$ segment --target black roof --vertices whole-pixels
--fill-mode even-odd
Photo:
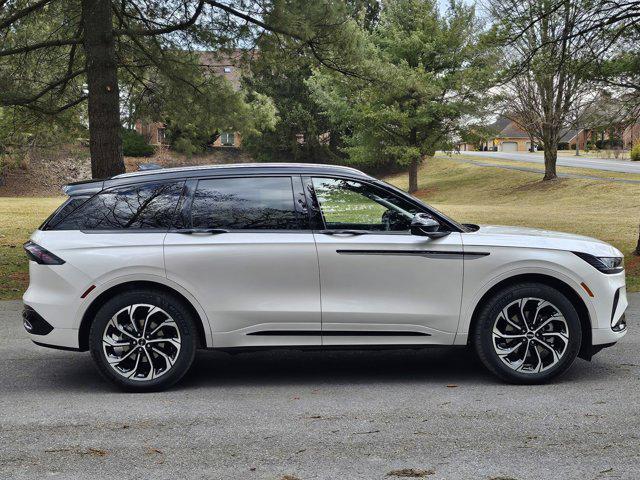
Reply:
[[[95,193],[105,188],[115,186],[150,181],[218,176],[248,175],[289,175],[293,174],[306,175],[329,175],[346,176],[351,178],[372,180],[373,178],[360,171],[350,167],[321,164],[289,163],[244,163],[240,164],[208,165],[145,170],[117,175],[103,180],[91,180],[72,183],[64,187],[63,191],[69,195],[79,195]]]

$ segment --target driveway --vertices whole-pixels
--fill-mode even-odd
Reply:
[[[389,479],[410,475],[433,479],[639,479],[640,471],[640,332],[636,326],[640,312],[640,295],[633,294],[628,314],[631,331],[617,346],[603,351],[590,363],[580,360],[555,384],[543,386],[511,386],[496,382],[466,349],[441,348],[417,351],[306,353],[288,351],[248,353],[233,356],[216,352],[202,352],[185,381],[169,392],[141,395],[117,393],[99,377],[88,354],[48,350],[31,344],[20,329],[20,303],[0,301],[0,479],[46,478],[92,479],[115,478],[290,479]]]
[[[557,162],[558,166],[574,167],[616,172],[629,173],[640,173],[640,162],[635,162],[627,160],[602,159],[581,155],[580,157],[559,155]],[[530,153],[489,152],[488,152],[461,152],[461,154],[488,159],[492,158],[515,161],[544,164],[544,158],[542,152]]]

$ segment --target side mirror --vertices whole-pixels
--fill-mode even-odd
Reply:
[[[411,224],[411,235],[426,236],[433,239],[443,237],[449,234],[451,232],[445,231],[439,231],[440,225],[436,220],[430,218],[426,213],[417,213],[413,218]]]

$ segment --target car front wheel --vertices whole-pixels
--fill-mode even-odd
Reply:
[[[190,367],[194,359],[197,342],[194,321],[189,310],[178,298],[151,290],[135,290],[118,295],[107,302],[99,309],[90,330],[90,347],[91,353],[101,373],[109,380],[124,390],[133,391],[154,391],[166,389],[181,379]]]
[[[545,284],[527,283],[512,286],[500,291],[485,303],[479,314],[472,338],[479,357],[486,367],[503,380],[513,383],[532,384],[545,382],[567,370],[575,359],[580,349],[582,336],[580,320],[574,306],[561,292]]]

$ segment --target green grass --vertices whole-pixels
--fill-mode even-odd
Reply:
[[[19,299],[28,284],[28,263],[22,245],[30,235],[49,215],[63,201],[63,197],[45,198],[30,198],[26,197],[14,198],[2,197],[0,201],[0,300]]]
[[[565,179],[549,182],[541,182],[541,174],[478,166],[454,161],[445,157],[436,157],[425,164],[420,172],[420,190],[416,195],[461,222],[531,226],[581,234],[599,238],[616,246],[625,253],[629,291],[640,291],[640,258],[631,254],[636,244],[640,219],[640,185],[618,183],[602,180]],[[62,197],[48,198],[0,198],[0,299],[18,299],[28,284],[27,261],[22,246],[32,231],[63,201]],[[408,183],[407,174],[402,174],[385,179],[405,189]],[[596,172],[581,168],[580,173],[608,176],[608,172]],[[560,167],[558,171],[569,171]]]

